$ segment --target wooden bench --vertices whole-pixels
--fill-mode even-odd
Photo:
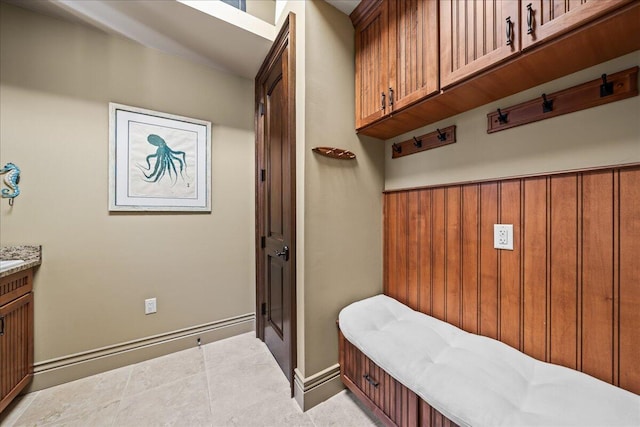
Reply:
[[[640,396],[575,370],[537,360],[499,341],[466,332],[452,325],[416,311],[385,295],[379,295],[352,304],[342,310],[339,317],[341,377],[345,385],[387,425],[426,426],[446,425],[477,426],[640,426]]]

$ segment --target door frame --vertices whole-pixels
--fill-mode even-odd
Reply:
[[[280,31],[255,78],[255,89],[254,122],[256,149],[255,172],[255,198],[256,210],[255,214],[256,294],[256,337],[264,342],[265,317],[262,313],[262,304],[266,301],[265,284],[266,266],[264,262],[264,249],[262,245],[262,238],[265,234],[265,219],[266,195],[262,171],[265,167],[264,132],[264,120],[262,120],[261,107],[264,101],[261,91],[261,83],[285,48],[289,46],[288,62],[287,95],[287,129],[290,143],[289,176],[291,184],[290,226],[291,234],[289,262],[291,271],[291,304],[290,311],[291,315],[290,360],[291,395],[293,396],[294,378],[294,370],[297,365],[297,322],[296,299],[296,235],[296,138],[295,73],[295,14],[290,12],[286,18]]]

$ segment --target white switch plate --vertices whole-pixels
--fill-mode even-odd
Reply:
[[[158,312],[157,311],[156,298],[152,298],[148,299],[145,299],[145,315],[146,315]]]
[[[494,248],[499,249],[513,250],[513,224],[494,224]]]

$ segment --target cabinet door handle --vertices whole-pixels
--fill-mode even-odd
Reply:
[[[512,29],[512,23],[511,21],[510,16],[506,18],[506,45],[511,47],[512,43],[513,32]]]
[[[379,382],[376,382],[369,374],[365,374],[363,377],[364,379],[376,388],[379,386]]]
[[[381,108],[384,112],[386,109],[385,94],[383,91],[381,94]]]
[[[527,30],[527,34],[532,34],[533,32],[533,14],[532,5],[530,2],[527,6],[527,25],[528,29]]]
[[[393,108],[394,102],[394,92],[392,88],[390,86],[389,88],[389,103],[391,108]]]
[[[5,317],[0,317],[0,336],[3,336],[5,331]]]

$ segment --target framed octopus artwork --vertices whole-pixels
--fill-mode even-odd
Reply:
[[[186,211],[211,212],[211,196],[210,192],[211,178],[211,122],[114,103],[109,103],[109,139],[110,147],[109,170],[109,211]]]

